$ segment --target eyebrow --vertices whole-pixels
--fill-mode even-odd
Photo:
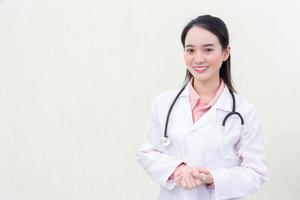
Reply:
[[[200,45],[203,47],[213,46],[215,45],[210,43],[208,44]],[[187,44],[189,45],[185,45],[185,48],[190,47],[195,47],[195,45]]]

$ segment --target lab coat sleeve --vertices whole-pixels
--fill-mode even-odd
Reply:
[[[236,147],[237,148],[237,152],[241,160],[241,164],[238,166],[230,168],[225,168],[211,169],[211,173],[213,177],[214,181],[214,187],[215,199],[217,200],[234,198],[246,196],[256,191],[263,183],[269,179],[268,172],[266,164],[266,158],[264,153],[264,149],[262,137],[260,129],[260,123],[257,115],[253,107],[247,114],[245,118],[245,126],[240,139]]]
[[[159,125],[157,121],[158,117],[157,112],[158,107],[157,106],[157,97],[152,106],[150,113],[146,126],[144,140],[141,146],[136,155],[136,158],[139,163],[146,172],[154,181],[158,183],[165,188],[170,190],[170,189],[174,188],[176,184],[174,180],[168,180],[178,165],[183,162],[183,161],[173,156],[165,154],[158,149],[157,146],[160,145],[160,139],[163,134],[162,128]]]

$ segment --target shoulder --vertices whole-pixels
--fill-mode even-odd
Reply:
[[[178,92],[178,90],[174,89],[170,89],[172,90],[168,90],[161,92],[154,97],[154,101],[158,103],[168,102],[169,100],[174,99],[176,95]]]
[[[255,106],[249,99],[244,96],[240,94],[235,93],[236,101],[236,110],[241,113],[243,117],[245,117],[246,122],[245,123],[249,122],[255,120],[253,119],[259,120],[259,117],[256,109]]]
[[[153,106],[153,108],[163,111],[165,107],[170,107],[170,106],[175,98],[179,90],[175,89],[171,89],[169,90],[163,91],[155,95],[152,106]]]
[[[242,110],[244,112],[249,112],[249,111],[254,109],[254,105],[249,99],[242,95],[238,93],[234,93],[236,100],[236,108]]]

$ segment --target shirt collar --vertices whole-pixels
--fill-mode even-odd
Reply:
[[[219,87],[212,100],[208,102],[204,102],[204,101],[195,90],[193,86],[193,79],[194,81],[193,77],[189,82],[188,86],[189,88],[189,97],[191,105],[191,109],[193,110],[196,107],[201,110],[203,109],[207,109],[214,105],[216,101],[217,101],[224,89],[224,83],[222,79],[219,81],[221,81]]]
[[[193,87],[193,78],[191,78],[191,80],[189,82],[187,86],[189,87],[189,98],[191,105],[192,110],[193,110],[195,106],[196,106],[198,101],[200,101],[201,98],[200,97]]]
[[[215,103],[215,107],[221,109],[228,111],[231,111],[232,109],[232,98],[230,94],[229,90],[227,86],[224,82],[223,79],[222,81],[224,85],[224,89],[220,91],[222,92],[221,93],[219,97]],[[189,84],[191,84],[191,80],[190,80],[181,94],[180,97],[189,97],[190,92],[191,88],[190,88]],[[219,92],[220,86],[217,93]],[[199,96],[198,93],[197,95]]]

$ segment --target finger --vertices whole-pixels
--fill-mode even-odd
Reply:
[[[184,176],[184,179],[186,183],[188,189],[191,189],[192,188],[192,184],[188,176]]]
[[[182,179],[182,176],[178,176],[174,178],[177,185],[181,185],[181,183],[180,183]]]
[[[188,177],[190,184],[190,189],[194,188],[196,185],[194,178],[191,176]]]
[[[201,186],[202,185],[202,181],[197,178],[195,179],[196,185],[197,186]]]
[[[181,179],[175,179],[176,184],[178,187],[182,187],[181,183]]]
[[[213,177],[211,175],[207,175],[206,178],[205,182],[206,184],[210,184],[214,182]]]
[[[207,174],[201,173],[200,174],[200,178],[203,183],[206,179],[207,177]]]
[[[193,174],[194,177],[199,179],[202,180],[206,175],[203,173],[198,172],[200,171],[195,171]]]
[[[192,172],[192,176],[196,177],[194,178],[199,178],[200,174],[201,173],[197,170],[193,170]]]
[[[184,178],[182,178],[180,184],[184,189],[185,187],[186,189],[187,185]]]
[[[203,183],[207,183],[207,175],[203,174],[202,173],[203,177],[202,179],[201,179]]]
[[[174,181],[181,180],[181,177],[176,176],[175,178],[174,176],[174,180],[176,180]]]
[[[176,174],[174,174],[174,177],[177,178],[182,178],[182,174],[180,173]]]
[[[198,168],[198,171],[201,173],[207,173],[205,174],[210,173],[208,169],[204,168]]]

